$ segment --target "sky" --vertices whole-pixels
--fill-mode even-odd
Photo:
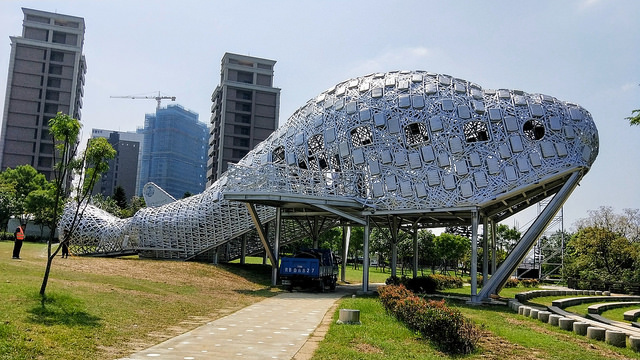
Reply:
[[[599,157],[563,207],[564,228],[571,231],[576,221],[602,206],[611,206],[619,214],[624,208],[640,209],[640,126],[631,127],[625,118],[640,107],[640,0],[443,1],[419,0],[413,1],[345,0],[304,1],[300,0],[270,1],[175,1],[153,0],[102,1],[84,0],[34,1],[1,0],[0,10],[0,100],[5,98],[8,65],[10,53],[10,37],[21,34],[24,7],[82,17],[86,25],[84,48],[88,68],[82,109],[83,137],[88,138],[93,128],[133,132],[144,124],[144,114],[155,112],[155,100],[116,99],[109,96],[154,96],[160,91],[163,95],[176,97],[176,103],[199,114],[200,121],[209,123],[212,92],[220,82],[220,63],[225,51],[275,60],[274,86],[281,88],[280,124],[310,99],[341,81],[375,72],[399,70],[422,70],[449,75],[476,83],[486,89],[506,88],[550,95],[562,100],[579,104],[591,112],[599,132],[600,146]],[[524,226],[534,218],[538,209],[534,206],[505,222],[509,225]]]

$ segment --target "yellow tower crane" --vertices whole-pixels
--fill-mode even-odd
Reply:
[[[177,100],[175,96],[167,96],[161,95],[160,91],[158,91],[158,95],[156,96],[136,96],[132,95],[126,96],[110,96],[110,98],[118,98],[139,99],[153,99],[157,101],[157,109],[160,109],[161,104],[161,100],[165,99],[169,99],[169,100],[173,101]]]

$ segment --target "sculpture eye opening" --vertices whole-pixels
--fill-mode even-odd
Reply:
[[[538,120],[534,119],[530,119],[523,124],[523,131],[526,137],[532,140],[539,140],[543,138],[545,133],[545,129],[543,124]]]

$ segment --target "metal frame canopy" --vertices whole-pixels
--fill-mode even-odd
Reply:
[[[105,247],[137,249],[147,256],[187,259],[224,244],[234,244],[248,235],[255,240],[261,237],[255,224],[281,223],[281,216],[307,216],[311,213],[367,226],[370,221],[380,222],[390,216],[400,218],[402,223],[418,227],[435,227],[451,225],[473,225],[476,233],[479,220],[500,221],[554,194],[555,203],[562,203],[595,160],[599,147],[597,130],[589,112],[580,106],[545,95],[505,89],[489,90],[471,82],[446,75],[419,71],[397,71],[371,74],[342,82],[311,99],[291,116],[286,123],[234,165],[203,193],[159,207],[142,209],[131,219],[119,220],[89,208],[71,241],[73,252],[101,253]],[[276,225],[277,236],[290,241],[301,237],[294,221],[281,231]],[[263,233],[260,242],[266,247],[275,241]],[[60,227],[71,222],[70,211],[65,211]]]

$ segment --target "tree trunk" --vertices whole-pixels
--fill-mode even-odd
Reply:
[[[44,300],[50,272],[53,260],[59,251],[61,247],[61,242],[53,253],[52,255],[51,250],[51,241],[49,241],[48,244],[48,251],[47,262],[44,275],[43,277],[43,281],[40,290],[40,294],[43,300]]]

